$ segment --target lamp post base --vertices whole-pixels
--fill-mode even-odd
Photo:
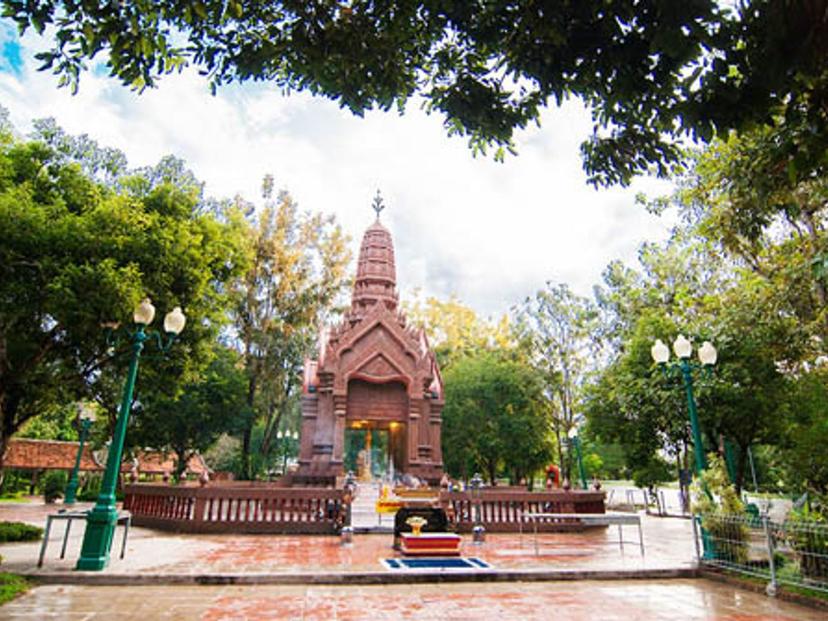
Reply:
[[[73,478],[68,484],[65,491],[63,505],[71,505],[75,504],[76,500],[76,494],[79,483],[77,478]]]
[[[113,505],[97,505],[88,513],[81,554],[75,569],[83,571],[101,571],[109,564],[110,550],[117,522],[117,508]]]

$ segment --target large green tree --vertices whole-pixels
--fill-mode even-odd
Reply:
[[[90,395],[100,398],[110,412],[114,412],[125,360],[117,349],[113,358],[101,330],[101,322],[116,320],[128,322],[137,301],[148,295],[162,312],[180,304],[190,320],[171,356],[144,365],[139,388],[175,392],[181,380],[200,371],[217,329],[226,318],[226,286],[244,264],[241,240],[241,223],[229,213],[222,219],[200,210],[197,193],[164,180],[148,185],[141,176],[124,176],[122,188],[115,190],[87,177],[79,164],[40,141],[18,140],[6,129],[0,137],[0,455],[10,437],[26,421],[54,405]]]
[[[442,444],[446,468],[452,475],[468,478],[478,469],[493,483],[499,473],[505,473],[516,483],[525,477],[531,476],[551,459],[550,427],[548,417],[548,409],[544,408],[543,386],[539,376],[533,368],[497,351],[479,353],[457,360],[445,373],[445,406],[443,412]]]
[[[687,444],[687,409],[681,381],[663,376],[651,361],[650,348],[656,338],[671,342],[679,332],[691,337],[697,347],[704,340],[711,340],[719,350],[719,359],[712,374],[696,375],[696,397],[706,450],[720,450],[724,438],[736,447],[733,474],[737,487],[742,486],[747,466],[747,449],[756,442],[777,442],[784,428],[787,379],[783,370],[798,359],[807,342],[800,323],[780,306],[778,297],[767,282],[733,262],[692,225],[679,230],[664,246],[646,245],[640,255],[642,272],[631,272],[614,263],[605,273],[605,285],[597,293],[606,324],[615,334],[608,366],[602,370],[588,391],[587,410],[591,431],[604,439],[623,443],[636,480],[644,481],[659,453],[666,450],[676,459]]]
[[[662,466],[664,452],[678,460],[686,448],[689,439],[686,406],[681,385],[668,379],[653,365],[650,350],[654,337],[676,333],[675,324],[667,317],[651,309],[640,315],[630,333],[624,340],[619,355],[585,387],[583,409],[587,419],[589,435],[606,442],[616,443],[622,447],[627,467],[637,486],[646,487],[672,477]]]
[[[721,369],[730,386],[717,402],[724,433],[743,449],[738,452],[737,476],[741,479],[749,436],[777,447],[771,454],[788,463],[780,466],[788,483],[817,491],[824,487],[819,475],[828,467],[822,452],[796,450],[822,434],[825,419],[819,413],[821,368],[828,350],[828,234],[828,187],[825,174],[826,150],[815,167],[804,136],[815,129],[794,116],[781,119],[774,126],[728,136],[694,155],[692,167],[677,179],[678,190],[655,207],[677,206],[689,232],[719,263],[725,261],[731,286],[711,286],[705,312],[714,317],[715,336],[728,364]]]
[[[140,410],[136,413],[135,424],[131,439],[134,445],[171,450],[176,456],[175,480],[180,479],[191,457],[198,452],[203,452],[213,445],[222,433],[233,433],[239,431],[248,417],[246,400],[247,378],[239,363],[239,354],[233,350],[217,344],[213,360],[197,379],[184,385],[177,396],[169,397],[160,393],[152,393],[142,400]]]
[[[828,41],[824,2],[803,0],[749,0],[735,5],[708,0],[535,1],[361,0],[289,0],[260,2],[217,0],[101,3],[97,1],[3,0],[4,14],[24,30],[53,34],[53,45],[37,57],[60,77],[60,84],[75,86],[90,60],[101,58],[115,78],[138,90],[155,84],[161,76],[192,64],[205,74],[213,88],[233,81],[266,80],[285,90],[304,90],[333,99],[358,115],[375,106],[402,108],[416,93],[424,96],[427,108],[443,113],[448,132],[468,136],[473,147],[510,146],[514,131],[538,120],[542,107],[575,95],[591,108],[596,130],[582,145],[586,168],[595,183],[628,183],[632,175],[653,169],[664,175],[680,157],[679,140],[687,135],[708,140],[714,133],[758,123],[772,125],[779,114],[813,130],[802,134],[801,157],[811,166],[825,150],[828,122],[826,100]]]
[[[543,379],[551,429],[557,441],[559,455],[567,460],[561,464],[565,476],[571,479],[572,457],[571,451],[564,451],[564,442],[569,432],[577,426],[577,421],[581,416],[580,408],[583,388],[590,371],[596,367],[599,350],[597,343],[598,313],[591,301],[573,293],[567,285],[548,282],[546,286],[524,302],[516,311],[516,331],[527,353],[528,359]]]
[[[497,349],[505,349],[509,347],[513,338],[506,314],[496,323],[481,317],[472,309],[455,297],[445,300],[430,297],[423,299],[415,298],[413,302],[404,302],[404,312],[416,324],[424,328],[441,369],[445,371],[458,359]]]
[[[305,357],[311,354],[322,324],[333,310],[348,281],[346,270],[350,257],[346,237],[333,216],[303,212],[285,191],[272,198],[272,179],[267,177],[264,184],[264,206],[257,212],[250,211],[252,222],[247,242],[251,262],[247,271],[233,285],[234,304],[233,317],[247,377],[247,404],[264,426],[259,450],[265,454],[270,451],[279,429],[290,413],[298,410],[301,382],[300,376]],[[250,456],[254,419],[250,419],[242,435],[242,477],[253,477]],[[299,423],[294,419],[290,423],[295,429]]]

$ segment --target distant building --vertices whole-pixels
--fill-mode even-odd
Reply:
[[[23,438],[12,438],[9,442],[1,464],[4,469],[39,470],[71,470],[74,466],[79,446],[78,442],[27,439]],[[134,461],[125,460],[122,464],[121,472],[130,472],[134,465],[140,474],[151,476],[161,476],[175,472],[175,454],[158,451],[138,450]],[[105,467],[105,458],[100,462],[89,446],[85,444],[80,465],[80,471],[103,471]],[[197,475],[211,471],[200,455],[194,455],[187,464],[187,472]]]

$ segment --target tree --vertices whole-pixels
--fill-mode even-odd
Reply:
[[[482,352],[458,360],[445,373],[445,398],[442,439],[446,469],[450,474],[468,479],[475,470],[482,470],[493,485],[499,472],[507,472],[515,483],[546,465],[551,457],[548,414],[543,405],[542,385],[537,374],[532,368],[498,352]]]
[[[616,332],[610,363],[588,390],[587,409],[591,430],[604,440],[623,442],[635,480],[640,480],[661,469],[652,467],[660,451],[679,459],[687,443],[687,409],[680,381],[672,383],[654,368],[649,349],[656,338],[671,340],[680,332],[687,335],[698,344],[711,339],[719,351],[719,360],[711,376],[696,377],[695,390],[706,450],[719,450],[724,440],[737,446],[733,472],[735,486],[741,488],[747,463],[747,449],[756,442],[774,442],[782,430],[787,381],[781,369],[800,357],[805,340],[800,325],[789,312],[781,312],[778,297],[765,281],[731,262],[712,242],[700,236],[694,222],[677,231],[665,246],[646,245],[640,254],[643,273],[631,274],[615,264],[606,272],[606,286],[597,292],[602,312]]]
[[[247,405],[265,425],[259,451],[267,454],[283,419],[298,408],[301,370],[306,356],[310,354],[320,326],[348,282],[346,271],[350,258],[346,237],[333,217],[300,212],[297,205],[286,192],[279,193],[276,202],[271,201],[272,178],[265,178],[264,207],[255,216],[248,240],[251,263],[249,269],[234,285],[235,306],[233,315],[247,378]],[[242,474],[246,479],[254,476],[250,464],[251,440],[254,423],[252,418],[242,434]]]
[[[678,461],[689,440],[686,406],[681,385],[668,380],[652,363],[650,348],[655,337],[676,332],[675,324],[663,315],[650,309],[639,317],[631,333],[624,341],[621,353],[585,387],[583,408],[588,424],[588,435],[605,442],[616,443],[622,447],[627,466],[636,484],[641,487],[647,487],[670,478],[661,453],[668,452]]]
[[[676,206],[697,246],[708,247],[708,255],[716,256],[730,282],[709,287],[705,312],[717,318],[712,327],[725,361],[717,375],[728,380],[727,390],[720,384],[715,405],[721,415],[709,424],[737,444],[736,485],[741,487],[747,449],[751,441],[763,441],[775,446],[790,446],[790,434],[809,428],[819,437],[819,422],[797,416],[797,405],[786,406],[788,388],[805,401],[801,407],[806,412],[816,390],[799,390],[801,380],[811,387],[818,377],[811,374],[828,352],[828,286],[826,221],[828,210],[824,149],[820,159],[813,153],[807,135],[812,129],[795,115],[787,115],[770,128],[762,127],[717,141],[694,155],[692,167],[677,179],[678,191],[655,205],[659,209]],[[818,472],[822,466],[817,458],[812,467],[804,467],[795,452],[771,452],[798,462],[797,470]],[[815,490],[819,487],[798,476],[787,476],[791,483]]]
[[[677,179],[680,189],[664,203],[676,206],[700,236],[717,248],[737,266],[768,287],[768,302],[794,314],[808,331],[824,343],[828,343],[828,251],[826,224],[828,217],[828,178],[825,168],[814,169],[801,163],[798,146],[801,142],[789,136],[800,132],[783,123],[774,130],[762,129],[714,142],[710,147],[696,154],[693,167]],[[785,158],[779,158],[778,144],[784,144],[792,152]],[[811,358],[828,353],[824,345],[811,352]]]
[[[214,444],[222,433],[238,432],[246,419],[246,397],[247,383],[245,375],[239,364],[239,356],[234,350],[216,345],[214,359],[198,379],[183,386],[180,394],[172,398],[157,393],[145,399],[135,417],[135,428],[132,434],[133,445],[172,450],[176,456],[175,480],[180,480],[191,457],[197,453],[205,451]]]
[[[78,415],[77,404],[73,403],[54,404],[38,415],[26,421],[17,432],[18,437],[35,439],[67,441],[73,442],[78,440]]]
[[[797,378],[791,387],[788,404],[790,424],[781,439],[780,446],[784,459],[787,464],[789,483],[794,489],[803,489],[822,501],[824,507],[828,499],[828,459],[825,455],[825,447],[828,442],[828,376],[825,367],[823,366]]]
[[[557,442],[559,454],[568,456],[566,463],[561,464],[565,476],[571,479],[572,460],[570,453],[563,450],[563,442],[569,431],[575,427],[581,396],[581,390],[589,371],[596,362],[598,350],[594,337],[596,333],[598,314],[591,302],[572,293],[566,284],[554,285],[548,281],[546,288],[541,290],[532,298],[528,298],[517,311],[516,329],[529,353],[529,359],[543,379],[552,426]]]
[[[180,379],[197,372],[203,364],[205,351],[225,317],[227,284],[243,265],[239,221],[230,214],[223,220],[198,211],[195,193],[164,182],[138,196],[127,189],[116,191],[86,177],[77,163],[68,161],[41,142],[19,141],[7,133],[0,138],[0,363],[0,456],[10,436],[27,420],[57,404],[92,395],[101,398],[111,413],[116,409],[115,389],[98,392],[99,387],[121,385],[125,358],[109,354],[100,323],[130,317],[135,306],[145,295],[151,297],[162,310],[182,305],[190,321],[178,344],[167,358],[142,367],[143,388],[175,393]]]
[[[14,20],[21,30],[54,31],[54,45],[37,57],[59,77],[59,84],[76,88],[87,62],[101,55],[112,76],[138,90],[153,86],[161,76],[192,64],[207,76],[213,89],[231,82],[266,80],[285,90],[303,90],[332,99],[358,115],[373,107],[402,109],[415,93],[424,96],[427,108],[444,114],[447,132],[467,136],[476,151],[491,145],[510,148],[514,131],[538,120],[542,107],[575,95],[590,106],[596,131],[581,145],[587,171],[595,183],[628,183],[633,175],[653,169],[665,176],[680,157],[679,139],[687,135],[707,141],[713,134],[758,123],[772,125],[780,115],[812,129],[802,150],[811,167],[825,150],[828,122],[826,52],[828,45],[823,3],[800,0],[751,0],[732,7],[712,0],[625,0],[608,4],[601,0],[543,3],[522,0],[450,2],[440,0],[331,2],[327,0],[254,2],[211,0],[196,3],[171,0],[156,2],[121,1],[117,5],[88,2],[3,0],[4,15]]]
[[[404,312],[414,323],[425,329],[441,369],[445,371],[458,359],[470,356],[487,351],[499,349],[505,351],[512,343],[512,335],[507,316],[503,316],[497,323],[479,317],[475,311],[453,296],[445,301],[433,297],[404,304]]]

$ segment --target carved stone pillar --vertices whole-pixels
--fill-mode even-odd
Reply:
[[[408,433],[408,465],[410,468],[419,464],[419,432],[420,414],[416,404],[416,400],[412,399],[410,403],[409,412],[409,419],[407,427]]]
[[[347,394],[333,394],[333,416],[334,420],[333,439],[333,451],[331,464],[337,472],[341,472],[343,466],[344,450],[344,439],[346,426],[347,398]]]

